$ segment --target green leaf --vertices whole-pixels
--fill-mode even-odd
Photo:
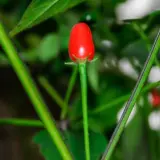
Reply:
[[[68,9],[84,1],[84,0],[49,0],[33,0],[25,12],[22,18],[19,23],[11,32],[11,34],[12,36],[28,28],[30,28],[35,25],[38,24],[43,21],[61,12],[63,12]]]
[[[33,139],[34,142],[40,146],[40,150],[42,154],[45,158],[47,160],[53,160],[53,159],[57,160],[61,160],[60,154],[59,153],[56,147],[52,142],[48,133],[46,130],[42,130],[44,131],[40,131],[38,134],[37,133]],[[84,133],[78,132],[72,132],[66,131],[63,133],[64,139],[64,140],[69,148],[75,160],[80,160],[85,159],[84,139],[83,134]],[[91,160],[98,160],[103,152],[107,143],[106,139],[105,138],[102,134],[91,132],[90,133],[90,144],[91,156]]]
[[[100,84],[99,82],[100,88],[100,92],[97,96],[92,95],[92,104],[88,103],[89,115],[89,129],[95,132],[103,132],[107,130],[110,130],[115,124],[116,126],[117,119],[117,115],[118,111],[122,108],[125,102],[117,102],[117,104],[112,106],[113,105],[107,105],[109,104],[116,101],[118,97],[120,97],[127,94],[130,90],[130,89],[127,84],[127,78],[125,81],[122,77],[107,73],[102,75],[104,76],[100,76]],[[82,119],[79,118],[82,117],[82,113],[81,100],[79,96],[76,97],[71,106],[71,109],[69,113],[69,117],[72,124],[72,128],[77,129],[82,129],[83,127],[83,123]],[[93,112],[102,107],[106,109],[101,112]],[[106,119],[107,116],[107,121]]]
[[[67,132],[67,137],[66,137],[68,140],[68,145],[71,150],[73,155],[74,155],[75,160],[80,160],[85,159],[85,153],[84,144],[84,140],[83,133],[78,133],[74,134],[76,133]],[[102,134],[92,132],[91,131],[89,135],[90,141],[90,146],[91,156],[91,160],[98,160],[103,152],[104,152],[104,149],[107,143],[107,142],[105,138]]]
[[[41,130],[43,131],[38,132],[33,139],[34,143],[38,144],[40,147],[40,151],[45,158],[45,160],[53,160],[53,157],[56,160],[60,160],[62,159],[55,145],[53,144],[51,139],[47,131],[45,130]]]
[[[100,79],[100,83],[101,93],[97,95],[94,99],[95,101],[94,103],[96,107],[92,109],[91,113],[92,113],[89,118],[89,126],[91,130],[98,132],[103,132],[110,129],[115,125],[116,125],[117,119],[117,114],[119,110],[123,107],[124,102],[118,103],[115,105],[107,105],[112,102],[116,102],[117,98],[122,96],[125,95],[128,90],[129,90],[125,84],[126,84],[126,81],[125,81],[121,78],[119,76],[115,76],[108,73],[107,75],[107,79],[106,80],[106,76],[102,79]],[[105,109],[105,110],[93,114],[92,111],[95,111],[102,107],[106,108]],[[107,116],[107,120],[106,118]]]
[[[145,59],[146,59],[148,54],[148,49],[147,51],[146,45],[143,40],[137,40],[139,41],[135,41],[126,46],[122,51],[122,54],[129,57],[135,57],[142,63],[144,63]]]
[[[59,41],[59,37],[55,34],[50,34],[46,36],[42,41],[37,51],[38,56],[41,61],[43,62],[47,62],[56,57],[57,57],[57,56],[59,52],[60,46]]]
[[[88,77],[89,83],[93,90],[97,93],[99,92],[99,73],[100,59],[97,59],[97,60],[90,63],[89,63],[88,67],[88,71],[87,74],[88,72]]]

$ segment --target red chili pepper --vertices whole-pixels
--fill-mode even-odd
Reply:
[[[92,34],[90,29],[88,25],[84,23],[77,23],[79,24],[75,24],[72,29],[70,34],[69,47],[69,55],[72,61],[73,60],[75,62],[80,61],[84,61],[86,60],[91,61],[94,57],[94,45],[92,37]]]
[[[152,102],[151,102],[154,107],[160,106],[160,93],[155,89],[151,92],[152,96]]]

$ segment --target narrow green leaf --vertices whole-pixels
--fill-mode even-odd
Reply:
[[[31,4],[29,6],[25,12],[22,18],[19,23],[11,32],[11,36],[15,35],[24,30],[28,28],[30,28],[35,25],[38,24],[43,21],[61,12],[63,12],[72,7],[84,1],[84,0],[49,0],[32,0]]]

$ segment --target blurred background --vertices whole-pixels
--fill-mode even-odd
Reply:
[[[74,67],[65,65],[64,62],[70,62],[68,55],[68,43],[70,31],[73,25],[78,22],[84,22],[88,24],[92,30],[96,51],[97,61],[88,64],[88,104],[90,111],[94,113],[89,116],[89,127],[91,131],[103,134],[108,142],[121,115],[125,104],[128,98],[123,98],[119,103],[116,99],[130,94],[135,84],[139,74],[148,55],[149,51],[159,29],[160,23],[160,11],[151,12],[154,8],[139,15],[125,16],[125,13],[121,13],[121,9],[118,4],[124,2],[123,0],[88,0],[81,3],[66,11],[59,13],[37,25],[22,32],[12,38],[19,55],[30,71],[46,102],[52,114],[58,123],[60,119],[60,108],[47,92],[43,84],[40,80],[40,76],[45,77],[53,88],[64,98],[71,74]],[[143,94],[140,96],[133,110],[124,132],[112,157],[113,160],[131,160],[136,158],[138,160],[160,160],[160,92],[158,86]],[[18,118],[39,119],[29,99],[15,73],[11,67],[4,51],[0,47],[0,118]],[[0,160],[20,160],[35,159],[39,160],[43,159],[40,153],[37,145],[32,142],[32,137],[42,129],[38,128],[9,126],[1,124],[0,129]],[[17,25],[31,1],[32,0],[0,0],[0,21],[4,23],[5,28],[8,33]],[[69,103],[70,110],[67,120],[67,129],[78,132],[82,132],[82,119],[79,78],[78,76]],[[159,81],[160,77],[159,60],[160,56],[158,54],[156,63],[153,65],[148,79],[146,85]],[[137,11],[133,9],[133,14]],[[118,103],[113,104],[114,100]]]

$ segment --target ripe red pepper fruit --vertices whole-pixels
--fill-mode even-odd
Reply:
[[[153,91],[152,89],[151,96],[152,94],[152,99],[151,104],[152,102],[153,107],[157,107],[160,106],[160,94],[155,88]]]
[[[90,29],[88,25],[84,23],[78,23],[73,26],[73,27],[70,34],[69,47],[69,55],[72,61],[73,60],[75,62],[82,62],[87,60],[90,61],[94,58],[94,45],[92,37],[92,34]]]

